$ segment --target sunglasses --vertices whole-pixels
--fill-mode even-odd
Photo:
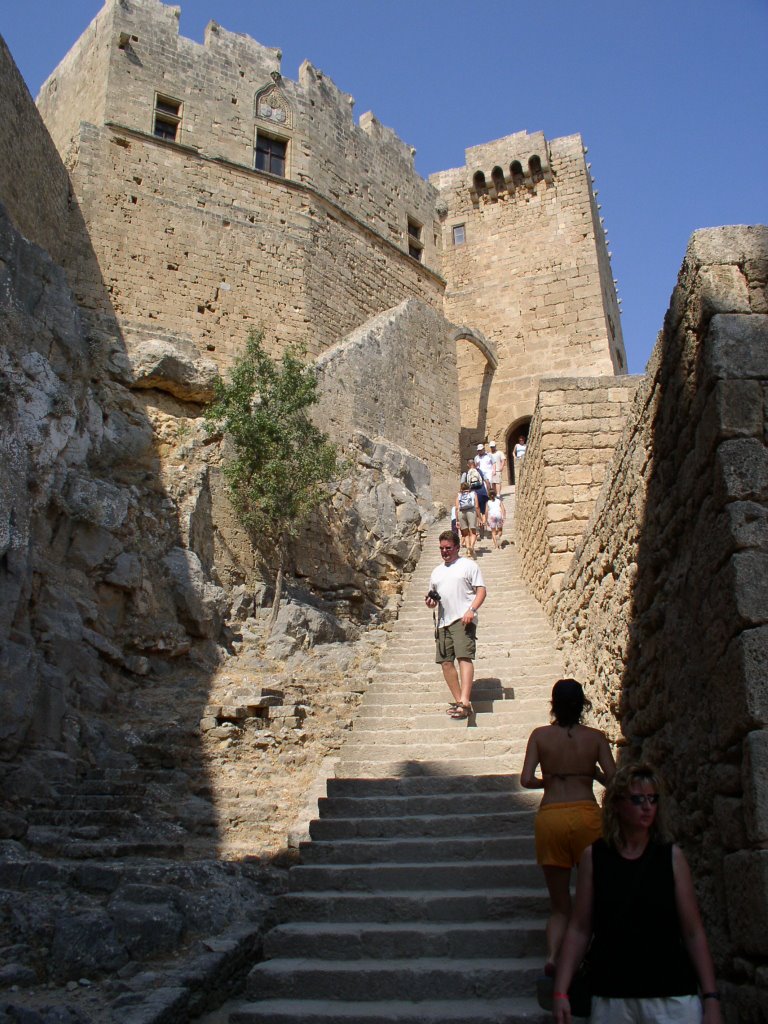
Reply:
[[[442,547],[442,545],[439,549],[441,553],[447,553],[453,551],[455,548],[454,544],[449,547]]]
[[[643,806],[646,802],[651,806],[657,805],[659,801],[659,794],[629,794],[625,797],[635,806]]]

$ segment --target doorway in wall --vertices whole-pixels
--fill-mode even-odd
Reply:
[[[531,416],[523,417],[511,424],[507,431],[506,437],[507,474],[509,483],[516,484],[515,475],[516,469],[514,453],[515,448],[520,442],[527,445]],[[518,459],[518,469],[520,464]]]

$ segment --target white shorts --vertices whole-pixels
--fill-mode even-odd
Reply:
[[[613,998],[592,996],[592,1011],[589,1020],[590,1024],[700,1024],[703,1015],[701,999],[697,996],[689,995],[661,998]]]

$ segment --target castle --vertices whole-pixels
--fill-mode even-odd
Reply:
[[[79,280],[75,288],[98,321],[107,296],[128,350],[150,337],[177,338],[224,369],[238,352],[249,329],[259,325],[276,348],[298,341],[315,357],[374,316],[410,298],[422,299],[456,326],[443,344],[456,349],[461,393],[461,451],[490,436],[509,451],[533,413],[537,383],[542,375],[609,375],[626,372],[619,313],[604,235],[581,139],[577,135],[553,140],[522,132],[467,150],[467,165],[422,179],[414,170],[413,151],[369,112],[353,123],[353,99],[306,61],[296,83],[281,76],[279,52],[210,22],[202,45],[178,35],[179,9],[154,0],[109,1],[41,89],[37,105],[68,168],[103,280]]]
[[[322,382],[321,423],[348,446],[354,464],[322,522],[326,551],[297,548],[295,570],[312,596],[291,594],[295,632],[352,641],[360,623],[388,626],[421,549],[423,524],[454,487],[461,456],[485,437],[508,448],[519,431],[531,432],[524,473],[517,483],[516,541],[523,573],[554,626],[570,670],[588,680],[597,718],[620,744],[663,765],[675,799],[678,834],[690,852],[729,1003],[729,1022],[766,1020],[765,937],[768,932],[767,538],[768,232],[760,227],[718,228],[695,234],[645,378],[628,377],[609,259],[582,142],[520,133],[470,149],[465,166],[420,179],[410,149],[370,114],[353,124],[350,99],[308,63],[295,83],[281,77],[279,53],[211,23],[202,46],[178,36],[178,10],[154,0],[110,0],[41,90],[38,113],[0,40],[0,455],[6,470],[0,478],[1,836],[20,845],[2,872],[14,900],[45,909],[54,897],[38,854],[65,793],[98,771],[133,793],[163,850],[181,833],[219,858],[245,818],[273,839],[350,722],[355,694],[312,677],[303,692],[287,668],[279,680],[289,704],[272,712],[288,739],[262,753],[259,799],[243,802],[221,759],[211,769],[196,731],[228,627],[246,632],[265,610],[248,539],[237,530],[220,483],[220,453],[198,427],[213,375],[229,368],[250,328],[262,328],[273,351],[299,342],[316,358]],[[236,871],[194,875],[227,915],[237,904]],[[326,729],[303,747],[293,735],[306,700],[315,700]],[[63,921],[80,876],[66,871]],[[297,649],[289,637],[268,668]],[[250,694],[263,710],[283,698]]]

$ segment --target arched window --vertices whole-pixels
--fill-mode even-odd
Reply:
[[[512,179],[513,187],[520,187],[524,182],[524,175],[522,166],[520,161],[514,160],[510,166],[510,172]]]
[[[478,169],[473,176],[473,187],[478,192],[486,191],[486,181],[484,173]]]
[[[491,173],[493,183],[496,190],[501,192],[505,187],[505,183],[504,172],[500,166],[495,166]]]
[[[538,155],[532,155],[528,162],[529,173],[533,182],[537,182],[543,180],[543,173],[540,159]]]

